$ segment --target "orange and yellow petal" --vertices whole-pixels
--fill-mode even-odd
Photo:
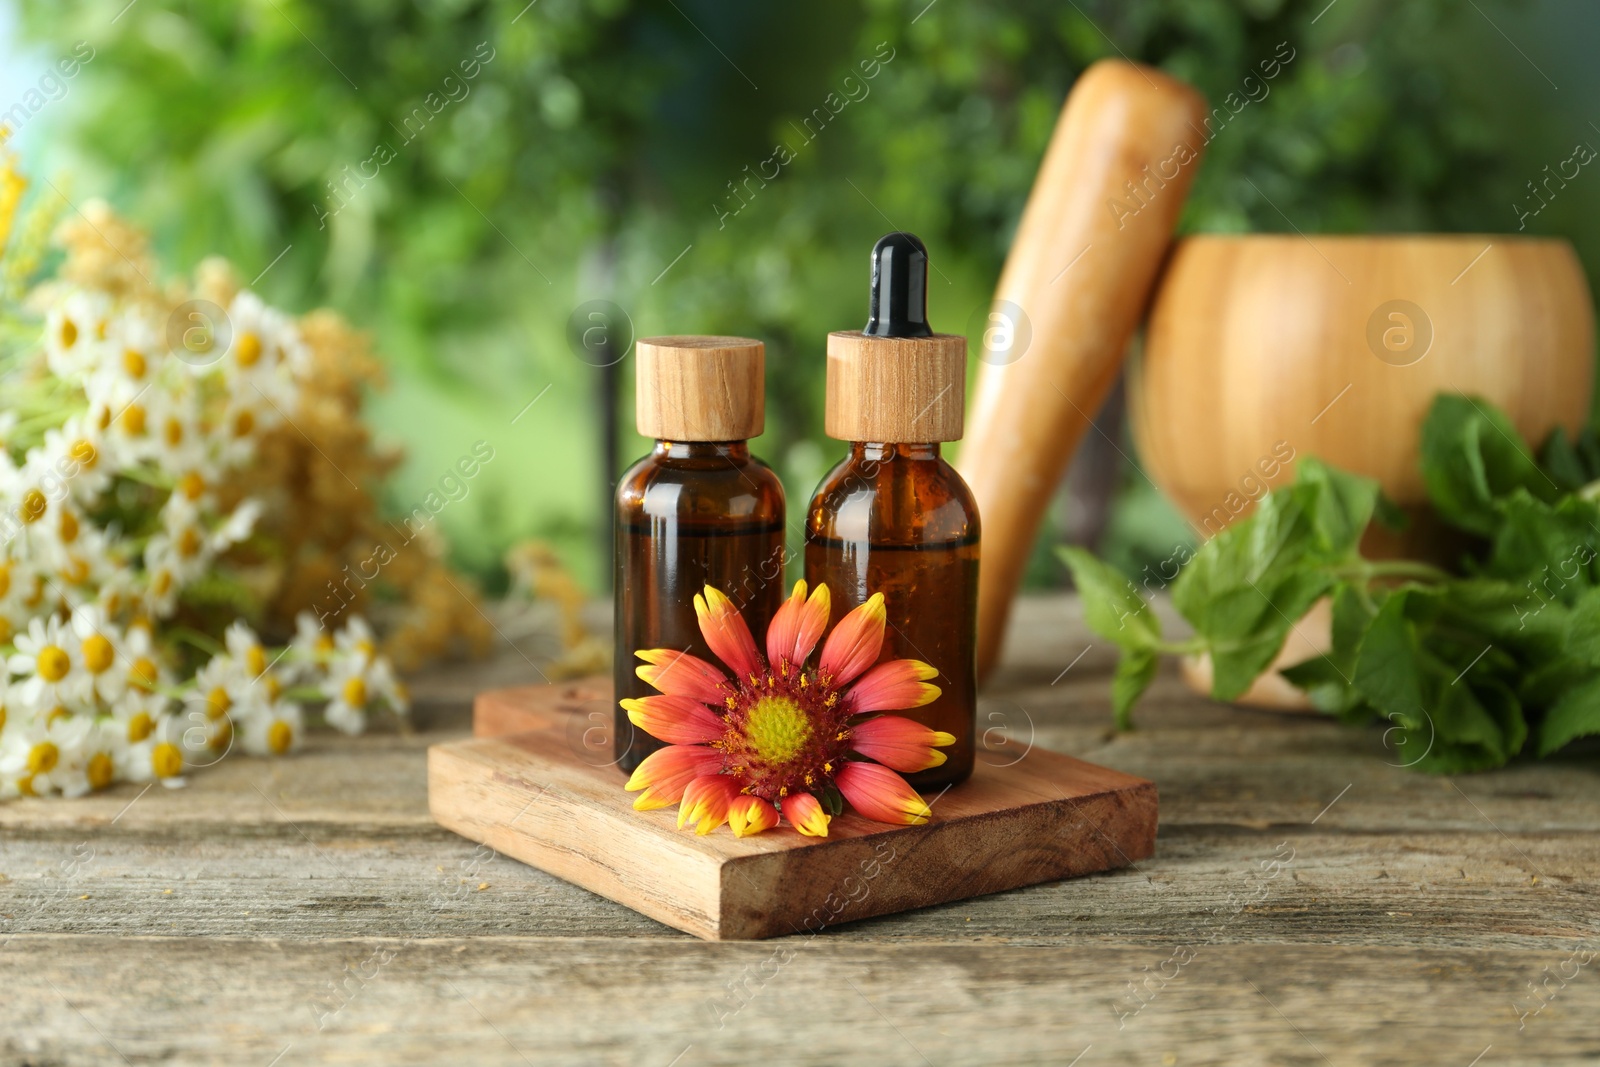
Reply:
[[[721,768],[721,754],[705,746],[695,745],[669,745],[645,757],[624,786],[627,791],[644,790],[632,805],[637,810],[649,810],[665,807],[680,800],[687,786],[696,778],[715,773]]]
[[[722,687],[728,683],[727,677],[708,662],[685,652],[668,649],[639,650],[634,654],[646,664],[635,669],[638,676],[663,694],[687,697],[705,704],[720,706],[727,693]]]
[[[663,695],[623,700],[619,702],[633,724],[657,739],[676,745],[706,744],[721,739],[726,729],[723,720],[704,704],[688,697]]]
[[[847,614],[838,624],[825,643],[819,663],[821,671],[832,678],[833,684],[842,686],[860,675],[877,660],[882,646],[886,623],[885,599],[882,593],[874,593],[868,600]]]
[[[831,596],[826,584],[819,584],[809,597],[806,596],[807,584],[802,580],[796,582],[790,597],[781,605],[768,627],[766,647],[769,662],[775,667],[786,660],[793,665],[802,665],[810,655],[825,629],[831,612]]]
[[[804,836],[827,837],[830,818],[816,797],[805,793],[797,793],[784,797],[781,802],[782,817]]]
[[[776,826],[779,820],[778,811],[768,801],[752,795],[745,794],[735,796],[728,806],[727,820],[735,837],[743,837],[763,832]]]
[[[732,777],[718,773],[693,778],[683,792],[677,824],[680,829],[687,824],[695,825],[697,835],[706,835],[728,820],[729,805],[738,794],[738,787]]]
[[[706,585],[703,594],[694,596],[694,604],[701,632],[712,652],[740,678],[746,678],[760,671],[759,654],[747,624],[730,598],[712,586]]]
[[[850,688],[848,695],[852,712],[856,714],[921,707],[938,698],[942,690],[926,681],[939,675],[937,669],[922,661],[907,659],[887,661],[871,669]]]
[[[934,730],[902,716],[880,716],[851,726],[850,745],[856,751],[898,772],[916,772],[945,764],[947,756],[936,748],[953,744],[956,738],[950,733]]]
[[[899,774],[885,766],[872,763],[848,762],[834,776],[835,785],[856,812],[866,818],[885,823],[918,824],[926,823],[932,814],[927,804]]]

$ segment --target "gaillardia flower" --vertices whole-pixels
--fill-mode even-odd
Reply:
[[[876,594],[841,620],[823,646],[816,667],[805,665],[830,620],[830,595],[824,584],[808,596],[801,580],[770,622],[764,657],[731,600],[710,585],[694,600],[700,628],[710,649],[732,672],[732,678],[701,658],[669,649],[639,650],[637,674],[661,694],[620,701],[634,725],[668,744],[642,761],[625,787],[643,791],[633,805],[643,811],[681,802],[678,825],[693,824],[702,835],[727,822],[737,836],[761,832],[785,820],[806,836],[824,836],[840,796],[858,813],[875,821],[914,824],[926,822],[932,812],[898,772],[915,772],[943,764],[947,757],[936,748],[954,743],[954,737],[901,717],[873,713],[923,706],[941,693],[930,681],[938,672],[923,661],[900,659],[877,664],[887,623],[883,595]]]

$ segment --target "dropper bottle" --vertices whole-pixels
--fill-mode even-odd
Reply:
[[[618,700],[648,696],[656,691],[636,675],[638,650],[667,648],[716,662],[699,629],[693,599],[709,583],[734,601],[754,634],[763,635],[784,598],[785,508],[781,483],[772,470],[752,455],[747,441],[764,428],[764,345],[760,340],[719,336],[669,336],[640,339],[636,346],[636,415],[638,432],[655,440],[652,451],[621,476],[616,493],[614,610],[615,624],[614,696]],[[629,772],[662,743],[632,725],[621,706],[615,706],[614,750],[618,766]]]
[[[976,692],[975,657],[980,525],[976,502],[961,476],[940,456],[940,443],[961,439],[963,422],[966,339],[932,332],[926,312],[928,256],[917,236],[899,231],[882,237],[873,248],[869,321],[863,331],[838,331],[828,335],[826,432],[849,443],[849,453],[821,482],[807,512],[804,573],[809,584],[827,583],[833,595],[835,618],[882,592],[888,614],[881,659],[911,658],[936,667],[942,696],[924,707],[894,712],[955,736],[944,765],[906,776],[918,790],[938,789],[967,779],[974,765]]]

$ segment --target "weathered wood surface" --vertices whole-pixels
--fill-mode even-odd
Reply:
[[[1034,743],[1157,781],[1163,819],[1155,856],[1130,869],[840,926],[821,935],[754,943],[702,943],[434,826],[424,796],[426,745],[466,734],[472,689],[540,680],[519,654],[419,679],[419,731],[348,739],[320,733],[292,760],[230,759],[178,790],[128,788],[77,801],[0,804],[0,1064],[276,1063],[669,1064],[1073,1064],[1418,1064],[1592,1063],[1600,1052],[1600,765],[1591,754],[1450,781],[1396,768],[1379,730],[1351,731],[1320,720],[1228,709],[1193,698],[1169,672],[1139,710],[1140,732],[1118,737],[1108,729],[1108,650],[1086,638],[1071,600],[1025,601],[982,713]],[[539,643],[507,628],[538,663]]]

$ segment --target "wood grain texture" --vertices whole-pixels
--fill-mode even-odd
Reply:
[[[1420,425],[1436,392],[1459,392],[1483,397],[1502,407],[1524,437],[1538,444],[1555,425],[1576,431],[1587,418],[1594,374],[1592,299],[1580,264],[1567,241],[1493,235],[1363,236],[1197,236],[1178,242],[1152,308],[1145,348],[1130,382],[1130,411],[1145,470],[1204,536],[1211,536],[1250,510],[1266,489],[1292,481],[1294,460],[1309,454],[1378,481],[1393,501],[1417,511],[1427,502],[1418,461]],[[1407,544],[1421,549],[1437,530],[1425,522]]]
[[[928,337],[892,338],[869,336],[859,331],[831,331],[827,340],[826,403],[825,427],[828,435],[838,440],[906,444],[949,442],[962,438],[966,367],[966,337],[939,333]]]
[[[807,839],[787,826],[742,840],[725,831],[701,836],[676,828],[676,809],[636,812],[619,771],[570,739],[596,681],[579,686],[542,686],[483,693],[476,700],[477,740],[436,745],[429,752],[429,806],[441,825],[685,931],[710,939],[752,939],[819,930],[827,926],[1125,866],[1149,857],[1154,851],[1157,801],[1153,783],[1038,748],[1013,761],[981,763],[966,783],[931,798],[934,814],[927,825],[891,827],[849,814],[833,819],[826,839]],[[484,734],[509,723],[520,732],[495,739]]]
[[[760,435],[764,427],[764,343],[758,340],[727,336],[682,335],[641,338],[636,342],[636,422],[639,433],[645,437],[679,441],[704,442],[744,440]]]
[[[310,1063],[637,1064],[931,1064],[1098,1064],[1395,1065],[1592,1064],[1600,977],[1575,961],[1600,946],[1600,765],[1592,751],[1449,780],[1399,769],[1379,730],[1222,706],[1190,695],[1171,666],[1156,679],[1131,735],[1111,731],[1107,685],[1116,652],[1088,634],[1073,598],[1022,598],[1006,651],[978,710],[995,752],[1029,745],[1073,754],[1159,783],[1162,822],[1156,855],[1130,868],[831,927],[821,935],[757,943],[700,941],[437,827],[426,809],[426,748],[469,735],[471,694],[484,685],[534,684],[557,651],[554,626],[496,614],[497,627],[517,643],[492,663],[441,670],[415,679],[418,731],[350,737],[313,730],[304,752],[284,761],[230,757],[180,790],[126,786],[75,802],[24,800],[0,805],[0,1064],[122,1063]],[[1286,848],[1294,856],[1274,879],[1261,868]],[[1530,997],[1529,983],[1549,986],[1542,1011]],[[1164,626],[1182,636],[1168,605],[1157,601]]]
[[[996,292],[991,324],[1009,324],[1018,338],[1004,350],[981,355],[959,469],[975,493],[984,527],[984,562],[980,579],[978,674],[985,678],[998,658],[1011,606],[1045,509],[1075,450],[1116,378],[1130,338],[1142,314],[1201,158],[1205,139],[1205,101],[1191,87],[1149,67],[1105,59],[1088,68],[1073,85],[1041,164]],[[1022,344],[1024,321],[1032,342]]]

